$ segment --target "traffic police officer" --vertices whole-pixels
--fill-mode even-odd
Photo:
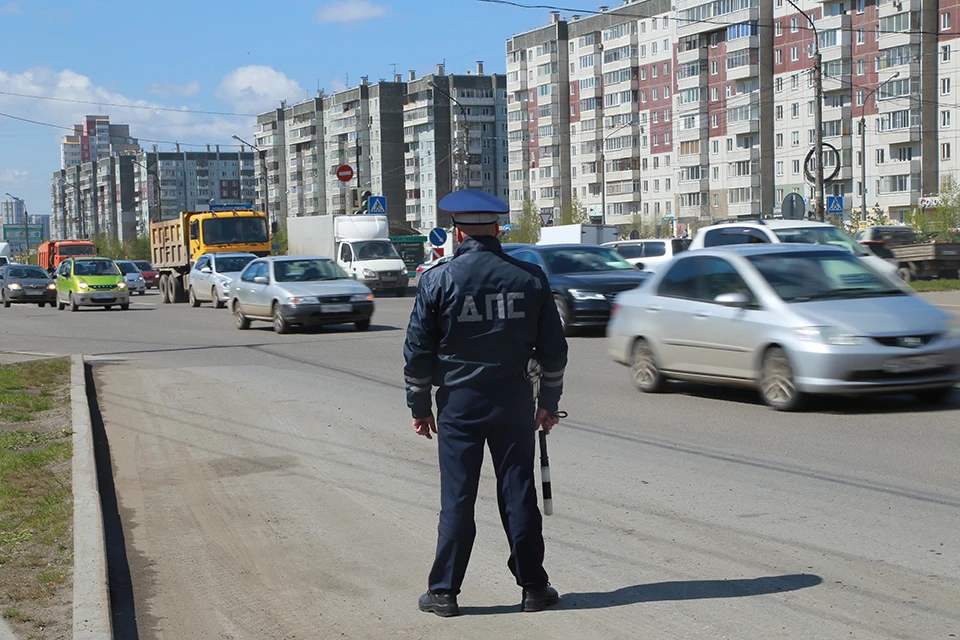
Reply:
[[[522,610],[538,611],[557,603],[558,596],[543,567],[544,545],[534,477],[535,433],[538,427],[548,431],[558,422],[557,414],[568,347],[546,277],[539,267],[506,256],[497,238],[499,214],[509,213],[506,203],[483,191],[462,190],[443,197],[438,208],[452,215],[460,244],[454,259],[423,274],[404,345],[407,400],[416,433],[431,438],[437,432],[441,478],[441,505],[435,561],[429,575],[429,589],[419,600],[419,609],[442,616],[459,615],[457,596],[464,578],[476,532],[474,511],[485,443],[489,446],[497,478],[498,505],[510,548],[508,566],[522,589]],[[525,373],[531,357],[538,359],[542,367],[541,390],[537,408]],[[437,386],[437,421],[432,410],[431,385]]]

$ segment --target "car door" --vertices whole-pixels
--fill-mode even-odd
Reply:
[[[210,288],[209,274],[203,272],[203,268],[211,268],[211,257],[204,255],[199,258],[194,264],[191,270],[190,277],[190,286],[193,288],[195,297],[201,300],[207,300]]]
[[[264,316],[268,314],[268,308],[265,301],[268,285],[255,282],[255,278],[264,277],[269,278],[269,269],[268,264],[264,261],[259,261],[253,264],[252,272],[248,277],[249,279],[243,283],[244,288],[247,289],[248,303],[244,305],[244,309],[249,315],[258,316]]]
[[[58,299],[63,302],[67,302],[69,297],[70,289],[70,279],[72,275],[72,260],[66,260],[60,264],[58,273],[57,282]]]
[[[690,337],[693,365],[698,372],[713,376],[742,379],[750,379],[754,377],[753,371],[756,360],[756,352],[768,333],[766,325],[773,321],[769,312],[760,305],[757,297],[732,263],[724,258],[711,256],[699,258],[696,293],[698,300],[692,303],[692,328]],[[728,307],[715,301],[719,295],[738,293],[746,295],[749,301],[747,308]]]
[[[249,315],[254,314],[255,303],[253,299],[256,292],[254,280],[259,269],[261,262],[255,261],[250,263],[242,273],[238,281],[234,286],[234,294],[240,307],[244,313]]]
[[[695,341],[693,316],[699,303],[696,289],[700,260],[696,258],[686,258],[669,265],[667,272],[657,285],[656,295],[648,297],[642,312],[648,315],[648,340],[652,344],[663,371],[696,372],[693,350]]]

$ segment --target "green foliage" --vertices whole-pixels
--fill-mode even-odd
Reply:
[[[144,236],[122,242],[119,239],[106,234],[99,234],[92,239],[98,256],[108,257],[114,259],[139,259],[148,260],[151,258],[150,253],[150,245],[149,238]]]
[[[279,250],[272,252],[276,255],[286,255],[288,252],[288,232],[285,222],[278,226],[277,232],[273,234],[271,243],[279,246]]]
[[[510,243],[534,244],[539,240],[542,223],[539,213],[534,202],[528,199],[524,201],[522,211],[519,218],[511,223],[511,230],[503,237],[503,242]]]
[[[573,189],[570,203],[561,209],[561,218],[559,224],[563,225],[574,224],[588,224],[590,220],[586,210],[579,201],[576,189]]]
[[[960,280],[954,279],[937,279],[935,280],[921,280],[913,281],[909,283],[917,292],[928,292],[951,291],[960,290]]]

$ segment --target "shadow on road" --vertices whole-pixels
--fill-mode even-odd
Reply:
[[[555,609],[562,610],[584,610],[608,608],[650,602],[746,597],[792,591],[816,586],[822,583],[822,577],[811,574],[788,574],[777,576],[767,576],[749,579],[721,580],[698,580],[641,584],[629,586],[606,592],[575,592],[563,594]],[[465,615],[494,615],[521,611],[518,605],[496,605],[485,607],[460,607],[461,613]]]

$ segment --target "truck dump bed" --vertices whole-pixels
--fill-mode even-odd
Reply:
[[[189,250],[184,233],[184,226],[180,218],[151,223],[151,243],[152,263],[157,269],[185,267],[189,264]]]

